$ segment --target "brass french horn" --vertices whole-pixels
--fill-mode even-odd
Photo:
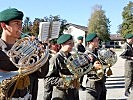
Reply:
[[[104,71],[103,64],[99,58],[97,57],[99,56],[97,56],[93,53],[88,50],[85,51],[87,52],[85,52],[90,59],[91,65],[92,63],[92,68],[91,69],[87,74],[88,79],[91,81],[97,81],[102,79],[104,74]]]
[[[98,57],[102,62],[103,63],[108,65],[109,66],[113,66],[117,61],[117,55],[113,50],[105,48],[106,49],[99,49],[98,52]]]
[[[62,79],[63,77],[64,84],[64,88],[72,88],[76,86],[73,86],[74,81],[76,85],[77,84],[76,88],[78,88],[79,84],[78,86],[79,82],[79,78],[90,71],[93,66],[91,65],[89,59],[87,55],[82,53],[73,53],[65,62],[68,69],[69,69],[70,73],[72,73],[72,75],[65,75],[61,74]]]
[[[4,72],[0,72],[0,100],[8,100],[7,96],[9,89],[16,80],[18,80],[18,79],[30,74],[36,71],[44,65],[48,59],[49,54],[49,50],[48,47],[44,48],[44,45],[39,41],[38,40],[38,39],[31,37],[24,37],[26,38],[19,39],[13,46],[10,50],[6,52],[3,50],[9,57],[11,61],[18,69],[18,71]]]
[[[73,75],[61,75],[64,80],[64,83],[65,87],[69,88],[73,87],[71,83],[76,80],[77,80],[77,85],[78,83],[78,79],[82,77],[82,76],[86,74],[90,75],[90,80],[93,81],[101,80],[103,76],[104,72],[103,73],[103,68],[102,64],[98,58],[93,64],[91,61],[90,57],[86,54],[78,52],[73,53],[67,60],[66,63],[67,67],[72,74]],[[97,69],[95,65],[97,64],[99,65]],[[92,54],[90,54],[94,56],[96,55]]]
[[[113,50],[105,48],[101,49],[99,49],[98,52],[98,57],[103,64],[104,68],[104,69],[108,69],[107,74],[107,76],[109,76],[113,74],[111,68],[117,61],[117,55]]]

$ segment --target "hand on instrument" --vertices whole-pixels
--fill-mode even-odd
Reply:
[[[102,69],[102,66],[100,62],[99,61],[95,61],[94,64],[94,68],[97,70]]]
[[[92,56],[94,55],[89,54],[88,56],[90,60],[90,62],[93,62],[94,57]]]
[[[75,88],[79,89],[80,88],[80,84],[79,79],[73,79],[75,80],[71,80],[71,85]]]

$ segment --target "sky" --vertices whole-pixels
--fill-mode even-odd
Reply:
[[[24,19],[25,17],[29,17],[32,22],[35,18],[43,18],[47,16],[48,18],[50,15],[54,16],[59,15],[61,19],[63,19],[67,20],[68,23],[71,23],[83,26],[87,26],[88,24],[88,20],[90,17],[92,13],[92,8],[97,4],[102,6],[102,10],[106,11],[105,12],[106,17],[110,19],[109,20],[112,22],[110,23],[111,27],[110,30],[111,34],[116,34],[116,32],[118,29],[118,24],[119,26],[122,22],[122,18],[121,14],[123,10],[123,8],[132,0],[1,0],[0,7],[0,11],[1,11],[10,7],[12,8],[16,8],[22,11],[23,11],[24,15]]]

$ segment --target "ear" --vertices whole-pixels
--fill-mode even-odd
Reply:
[[[3,22],[0,23],[2,28],[6,29],[6,24]]]

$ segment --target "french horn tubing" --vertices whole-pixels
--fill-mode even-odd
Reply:
[[[74,88],[79,88],[79,84],[78,86],[79,82],[79,78],[90,71],[92,67],[92,65],[91,65],[89,60],[86,54],[80,53],[73,53],[65,62],[66,64],[66,66],[69,70],[71,74],[72,72],[72,75],[68,75],[60,74],[63,79],[64,83],[64,88],[71,88],[76,87]],[[77,84],[77,86],[72,85],[74,84]]]
[[[98,52],[98,57],[103,64],[107,65],[107,67],[105,67],[105,69],[114,65],[117,61],[117,55],[114,51],[110,49],[105,48],[103,49],[99,49]]]
[[[112,69],[111,71],[111,67],[117,62],[117,55],[113,50],[105,48],[101,49],[99,49],[98,52],[98,56],[100,60],[103,64],[105,72],[106,75],[109,76],[113,74]],[[105,70],[108,69],[107,71]]]
[[[104,73],[102,64],[98,58],[93,64],[91,61],[91,60],[87,54],[78,52],[73,53],[67,60],[66,63],[67,67],[72,74],[73,75],[61,75],[64,81],[64,82],[65,87],[69,88],[67,87],[71,88],[73,87],[71,83],[75,80],[77,80],[77,84],[78,83],[78,79],[82,77],[84,75],[89,73],[90,77],[88,78],[92,81],[94,81],[101,80],[102,78]],[[93,53],[90,55],[96,56]],[[99,66],[96,66],[97,65]],[[99,68],[96,68],[97,67]]]
[[[0,72],[0,100],[8,100],[7,96],[9,89],[15,81],[19,78],[23,77],[32,73],[36,71],[44,65],[48,59],[49,54],[49,50],[47,46],[45,48],[44,45],[36,38],[31,37],[33,36],[29,36],[18,40],[17,41],[12,47],[10,50],[5,53],[9,56],[10,60],[18,69],[17,71],[4,72]]]

